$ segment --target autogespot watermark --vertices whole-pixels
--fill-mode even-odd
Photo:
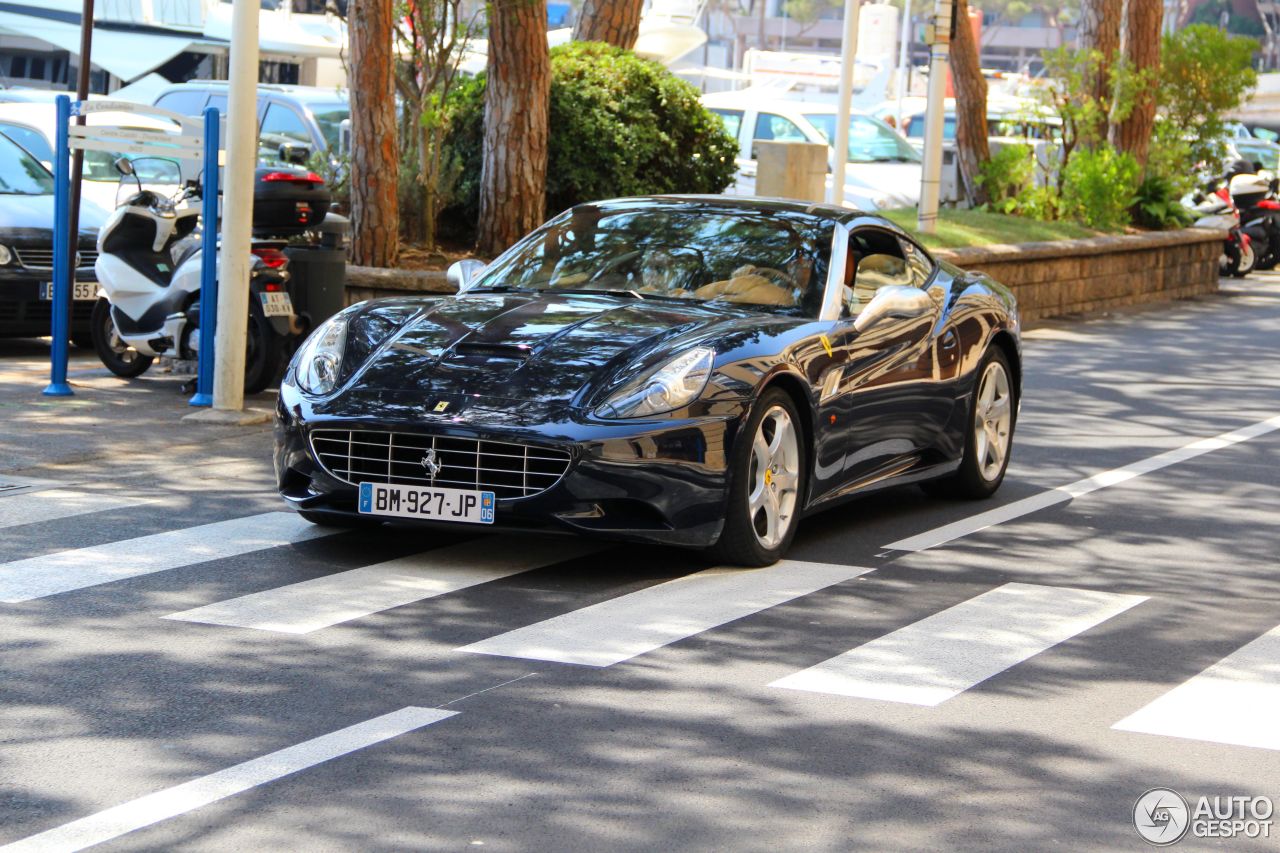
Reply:
[[[1193,807],[1183,796],[1169,788],[1154,788],[1145,792],[1134,804],[1133,822],[1141,837],[1154,845],[1165,846],[1177,843],[1189,834],[1195,838],[1271,838],[1274,803],[1270,798],[1262,796],[1199,796]]]

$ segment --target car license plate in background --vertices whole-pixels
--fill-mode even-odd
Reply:
[[[98,282],[73,282],[73,299],[77,301],[91,301],[97,299]],[[40,300],[52,300],[54,292],[54,282],[40,282]]]
[[[485,524],[494,524],[495,497],[493,492],[443,488],[425,488],[366,482],[360,484],[359,512],[363,514],[457,522]]]
[[[282,292],[262,292],[260,296],[265,316],[289,316],[294,313],[289,294]]]

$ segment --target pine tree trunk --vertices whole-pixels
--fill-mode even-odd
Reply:
[[[574,27],[573,38],[578,41],[601,41],[628,50],[633,49],[638,37],[643,0],[585,0]]]
[[[967,0],[958,0],[956,36],[951,46],[951,67],[953,78],[957,119],[956,136],[956,147],[960,179],[966,199],[974,206],[988,201],[988,194],[978,181],[982,165],[990,159],[987,117],[987,85],[980,66],[979,50],[969,21]]]
[[[1137,73],[1157,74],[1160,60],[1163,5],[1161,0],[1128,0],[1127,5],[1124,53]],[[1156,116],[1155,80],[1139,88],[1133,109],[1125,120],[1111,128],[1111,142],[1118,150],[1129,152],[1145,169]]]
[[[348,22],[351,57],[351,127],[350,188],[352,223],[351,259],[353,264],[381,267],[394,266],[398,257],[397,132],[393,93],[392,0],[353,0]]]
[[[1110,66],[1119,49],[1121,21],[1123,17],[1124,0],[1081,0],[1081,11],[1079,31],[1079,49],[1097,51],[1100,59],[1087,84],[1088,94],[1103,104],[1111,104]],[[1091,145],[1108,137],[1107,119],[1102,115],[1098,126],[1086,129],[1087,143]],[[1158,3],[1162,0],[1149,0]]]
[[[550,67],[546,34],[546,0],[492,0],[490,5],[488,61],[480,202],[478,250],[481,255],[496,256],[544,219],[548,146]]]

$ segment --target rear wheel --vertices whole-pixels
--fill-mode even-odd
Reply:
[[[265,318],[250,314],[247,330],[246,371],[244,389],[245,394],[258,393],[281,379],[285,362],[284,339],[275,333]]]
[[[977,385],[971,401],[964,455],[959,469],[947,478],[924,484],[927,492],[944,496],[965,499],[982,499],[990,496],[999,488],[1006,470],[1011,450],[1015,420],[1016,402],[1011,370],[1007,358],[999,348],[993,346],[985,356],[979,368]]]
[[[91,317],[91,336],[93,346],[103,363],[113,374],[125,378],[134,378],[146,371],[155,359],[139,352],[120,338],[110,315],[110,302],[104,298],[99,298],[94,306]]]
[[[708,552],[717,562],[747,566],[765,566],[776,562],[788,548],[796,530],[805,480],[805,437],[801,432],[802,423],[791,399],[784,391],[774,389],[768,391],[757,401],[734,448],[725,522],[720,538]]]

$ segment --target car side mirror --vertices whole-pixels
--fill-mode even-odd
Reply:
[[[470,285],[479,278],[486,266],[485,262],[475,259],[464,259],[454,262],[448,269],[446,275],[447,282],[455,288],[459,294],[469,289]]]
[[[132,176],[134,173],[133,163],[127,158],[119,158],[114,161],[113,165],[117,172],[123,176]]]
[[[854,327],[856,331],[863,332],[885,321],[893,319],[904,320],[916,319],[930,315],[937,305],[929,294],[915,286],[890,285],[879,288],[869,303],[854,317]]]
[[[304,143],[298,142],[296,143],[285,143],[280,145],[278,151],[279,159],[283,162],[298,165],[305,165],[311,153],[311,147]]]

